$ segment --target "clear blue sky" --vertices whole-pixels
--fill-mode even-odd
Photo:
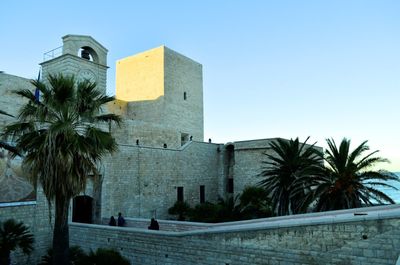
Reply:
[[[337,0],[333,1],[233,1],[74,1],[31,1],[3,0],[1,4],[0,27],[0,69],[8,73],[31,78],[36,78],[43,53],[61,45],[61,37],[67,34],[78,34],[91,35],[109,49],[108,92],[114,95],[115,61],[122,58],[163,44],[201,63],[204,73],[205,139],[212,138],[214,142],[222,142],[275,137],[294,138],[299,136],[302,141],[308,136],[325,148],[325,139],[332,137],[338,142],[344,137],[350,138],[354,145],[368,139],[371,150],[379,149],[381,155],[392,161],[382,167],[400,172],[400,1]]]

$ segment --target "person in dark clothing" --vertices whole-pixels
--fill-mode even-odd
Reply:
[[[157,221],[153,218],[151,220],[150,226],[148,226],[148,229],[151,230],[159,230],[159,225]]]
[[[116,226],[116,221],[114,217],[115,216],[111,216],[109,223],[110,226]]]
[[[121,213],[118,213],[118,226],[122,226],[121,227],[125,225],[125,219],[123,218]]]

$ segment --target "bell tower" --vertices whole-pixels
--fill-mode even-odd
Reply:
[[[78,81],[82,81],[86,79],[97,83],[97,88],[104,93],[106,92],[107,64],[107,54],[108,50],[98,42],[90,36],[78,35],[67,35],[62,38],[63,42],[63,46],[55,49],[44,54],[44,62],[40,64],[42,67],[42,74],[43,80],[47,80],[48,75],[61,73],[65,75],[74,75]]]

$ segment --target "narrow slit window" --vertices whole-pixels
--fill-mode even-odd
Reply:
[[[200,203],[205,203],[205,187],[204,185],[200,185]]]
[[[187,100],[187,92],[184,92],[183,96],[184,100]]]
[[[182,202],[184,201],[183,187],[177,187],[177,201]]]

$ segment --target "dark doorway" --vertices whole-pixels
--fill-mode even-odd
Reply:
[[[86,223],[92,223],[92,208],[93,200],[94,199],[89,196],[83,195],[85,196],[78,196],[73,199],[73,209],[72,220],[73,222]]]

